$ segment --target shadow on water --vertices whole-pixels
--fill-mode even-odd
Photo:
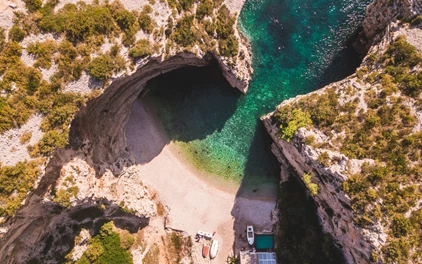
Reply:
[[[214,133],[222,130],[226,122],[232,115],[236,109],[237,100],[242,95],[237,89],[233,89],[227,82],[223,75],[216,61],[214,61],[211,65],[199,68],[195,67],[182,68],[159,76],[153,79],[147,83],[146,90],[143,94],[141,99],[143,104],[153,106],[146,109],[138,109],[138,111],[147,111],[152,109],[166,131],[168,138],[156,144],[154,149],[145,149],[140,153],[136,153],[138,163],[142,164],[150,161],[159,154],[164,146],[172,141],[189,142],[195,140],[201,140]],[[143,136],[144,140],[159,140],[154,138],[154,133],[150,133],[150,138]]]
[[[361,65],[362,59],[361,55],[353,49],[353,44],[356,39],[357,33],[355,33],[347,42],[345,47],[336,53],[334,57],[328,67],[324,71],[318,84],[319,88],[329,84],[343,79],[349,76],[354,73],[356,69]]]

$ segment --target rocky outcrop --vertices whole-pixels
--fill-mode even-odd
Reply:
[[[370,165],[376,162],[371,159],[353,159],[339,152],[334,142],[341,142],[344,137],[344,132],[328,131],[328,135],[315,127],[299,128],[293,138],[288,142],[280,138],[279,134],[280,130],[275,119],[276,111],[261,118],[274,142],[272,150],[280,162],[284,173],[282,181],[285,180],[286,175],[291,175],[300,179],[302,183],[312,191],[309,187],[309,178],[305,179],[304,174],[311,175],[310,182],[318,186],[317,193],[312,195],[317,207],[317,210],[324,232],[331,234],[343,252],[348,263],[368,263],[376,260],[382,263],[383,259],[381,252],[388,243],[389,236],[388,223],[381,221],[377,221],[369,226],[363,227],[355,222],[356,217],[350,197],[341,188],[341,183],[347,180],[349,176],[361,171],[362,164],[366,163]],[[369,52],[363,61],[360,74],[365,71],[365,76],[374,76],[383,70],[381,65],[376,63],[373,67],[374,58],[380,57],[399,36],[405,36],[407,42],[415,47],[417,51],[422,52],[421,41],[422,32],[419,26],[410,26],[404,23],[397,22],[396,18],[410,18],[422,13],[422,6],[420,0],[387,1],[379,0],[374,2],[367,8],[367,17],[363,23],[364,33],[370,40]],[[341,81],[329,85],[317,91],[282,102],[277,108],[291,107],[301,100],[314,100],[320,95],[326,95],[335,93],[338,97],[338,105],[344,105],[353,102],[356,106],[352,113],[365,113],[369,107],[364,94],[371,90],[380,93],[383,86],[377,86],[369,81],[364,81],[355,74]],[[422,122],[420,110],[415,110],[412,99],[406,99],[412,112],[418,121],[412,131],[420,131],[420,126]],[[323,153],[330,160],[330,164],[324,164],[320,158]],[[315,144],[305,143],[308,138],[313,138]],[[376,252],[375,257],[371,253]],[[417,72],[417,69],[410,72]],[[382,201],[378,204],[382,206]]]
[[[363,30],[361,31],[353,45],[356,51],[365,56],[366,54],[373,44],[380,40],[379,34],[392,22],[399,20],[407,21],[422,13],[422,0],[375,0],[367,7],[365,19],[362,23]]]
[[[364,31],[365,35],[368,39],[372,39],[375,35],[386,28],[390,23],[396,19],[410,19],[421,13],[422,13],[422,0],[376,0],[370,4],[367,8],[366,12],[366,16],[362,24]]]
[[[348,159],[346,156],[336,152],[329,151],[330,158],[339,161],[326,169],[318,160],[318,155],[326,150],[312,148],[304,143],[304,139],[311,135],[315,137],[317,142],[322,142],[330,140],[316,130],[306,130],[301,128],[290,142],[288,142],[278,137],[278,128],[272,120],[274,112],[261,118],[261,119],[274,142],[272,146],[272,151],[280,162],[282,170],[282,181],[286,180],[287,174],[291,177],[298,177],[306,188],[306,184],[303,180],[303,175],[309,172],[312,176],[312,182],[318,185],[318,194],[313,196],[317,208],[317,212],[324,232],[331,234],[335,239],[337,246],[343,250],[345,258],[348,263],[369,263],[370,254],[373,249],[378,248],[384,244],[386,240],[386,235],[383,231],[381,226],[371,232],[362,229],[354,223],[353,212],[350,202],[350,198],[340,189],[340,185],[347,177],[346,171],[350,170],[350,164],[356,164],[355,167],[362,163],[358,160]],[[334,84],[313,93],[320,94],[330,91],[331,87],[348,87],[356,83],[352,80],[345,80]],[[279,107],[290,104],[295,101],[311,95],[309,95],[299,96],[287,101],[283,102]]]

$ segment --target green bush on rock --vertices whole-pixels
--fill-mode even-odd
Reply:
[[[129,52],[129,56],[133,58],[134,59],[141,58],[152,54],[151,48],[149,40],[145,39],[140,39],[135,45]]]
[[[113,62],[112,58],[108,55],[103,54],[93,59],[87,66],[88,71],[91,76],[96,79],[102,81],[109,79],[112,75],[114,68]]]
[[[293,137],[299,128],[308,126],[308,125],[312,124],[312,119],[311,121],[309,113],[304,112],[300,109],[295,109],[291,111],[287,110],[287,112],[285,108],[280,108],[276,115],[279,119],[280,125],[279,135],[285,140],[289,142]]]
[[[20,42],[24,39],[25,35],[25,33],[19,26],[15,25],[13,26],[12,26],[8,33],[9,39],[13,41]]]
[[[112,222],[108,222],[102,226],[98,234],[93,237],[88,243],[88,248],[83,254],[81,258],[75,263],[80,264],[86,264],[90,263],[95,264],[107,263],[112,264],[118,264],[125,263],[129,264],[134,262],[131,255],[126,248],[122,247],[121,243],[121,239],[118,233],[113,230],[114,226]]]

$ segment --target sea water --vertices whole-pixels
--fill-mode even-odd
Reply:
[[[234,89],[229,87],[215,67],[209,67],[205,70],[191,69],[182,70],[157,78],[153,85],[159,87],[150,94],[162,123],[170,137],[194,166],[203,171],[227,179],[245,184],[253,184],[276,181],[279,175],[278,165],[270,150],[271,141],[258,117],[272,111],[284,100],[316,90],[331,82],[339,80],[353,73],[361,59],[347,43],[361,24],[365,14],[365,8],[371,0],[247,0],[242,10],[239,21],[239,27],[248,38],[252,46],[254,75],[247,94],[243,95]]]

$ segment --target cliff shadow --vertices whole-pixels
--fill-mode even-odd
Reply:
[[[236,255],[241,250],[252,250],[252,247],[248,245],[246,234],[246,229],[247,225],[254,225],[254,232],[265,233],[273,232],[272,214],[276,206],[276,202],[279,189],[280,171],[280,166],[270,149],[272,142],[271,138],[266,131],[262,123],[257,118],[256,130],[248,154],[247,161],[242,180],[239,188],[236,194],[234,204],[231,213],[234,219],[234,224],[235,242],[233,246],[233,251]]]
[[[237,101],[241,94],[238,90],[231,87],[222,74],[217,62],[213,61],[209,66],[201,67],[188,67],[175,70],[156,77],[149,81],[139,97],[133,105],[126,128],[126,138],[137,163],[144,164],[150,161],[160,153],[164,147],[172,141],[188,142],[203,139],[217,131],[221,131],[225,123],[232,115],[236,109]]]
[[[346,42],[344,46],[341,50],[337,51],[334,57],[328,67],[324,71],[322,75],[318,84],[318,87],[321,88],[329,84],[343,79],[353,74],[360,65],[362,61],[362,58],[367,54],[356,51],[353,45],[356,41],[359,35],[360,29],[358,29]]]
[[[256,132],[250,149],[243,179],[236,196],[232,212],[234,219],[235,242],[232,249],[236,254],[241,250],[250,250],[254,248],[248,245],[246,235],[246,225],[253,225],[256,233],[273,233],[275,249],[277,256],[278,263],[313,263],[336,264],[345,263],[342,252],[335,244],[331,236],[323,233],[322,227],[317,212],[317,207],[312,197],[307,191],[303,183],[299,181],[295,171],[290,167],[278,162],[275,156],[271,151],[272,140],[266,131],[262,123],[258,121]],[[288,180],[280,183],[280,177]],[[257,166],[264,168],[258,171]]]

